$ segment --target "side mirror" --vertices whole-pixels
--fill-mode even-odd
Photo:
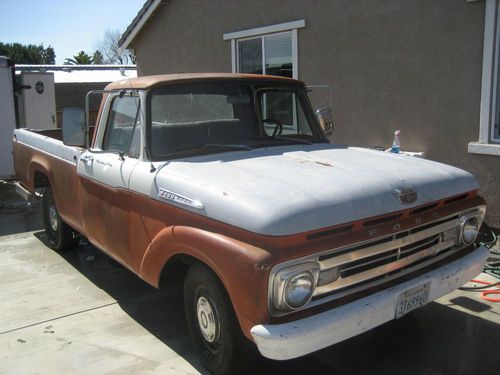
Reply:
[[[62,128],[62,135],[64,145],[86,148],[86,135],[85,112],[83,109],[69,108],[65,108],[63,111]]]
[[[333,111],[331,106],[321,108],[317,109],[315,113],[319,121],[321,128],[322,129],[325,136],[329,136],[329,135],[333,134],[334,129],[333,120]]]

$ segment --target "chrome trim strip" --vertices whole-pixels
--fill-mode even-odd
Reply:
[[[322,286],[317,287],[313,296],[313,298],[348,286],[355,285],[360,283],[398,270],[429,256],[433,256],[443,250],[453,247],[455,243],[453,239],[452,241],[441,242],[435,245],[396,261],[358,273],[348,277],[339,279],[332,283]]]
[[[373,260],[366,262],[361,263],[347,268],[342,267],[342,273],[353,270],[357,268],[385,260],[396,256],[398,260],[402,258],[405,258],[405,254],[409,253],[415,250],[415,249],[422,248],[426,246],[431,246],[431,244],[439,239],[439,235],[431,236],[428,241],[425,242],[412,247],[401,252],[401,248],[389,250],[387,256],[379,257]],[[396,254],[392,253],[397,250]],[[329,270],[324,270],[327,271]]]
[[[414,234],[409,234],[408,236],[370,247],[359,250],[321,261],[320,262],[322,271],[323,270],[331,268],[367,257],[383,253],[395,249],[409,245],[429,237],[436,235],[449,229],[456,228],[458,224],[458,220],[452,220],[419,232]],[[387,237],[393,237],[395,234]],[[353,247],[352,245],[348,247]]]

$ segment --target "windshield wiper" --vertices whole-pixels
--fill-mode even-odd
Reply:
[[[191,151],[199,149],[214,148],[232,150],[245,150],[249,151],[253,149],[252,148],[246,145],[240,144],[198,144],[200,145],[190,146],[185,148],[177,149],[173,152],[175,153],[180,152]]]
[[[270,138],[274,139],[290,141],[294,142],[299,143],[305,144],[312,145],[312,142],[308,140],[305,139],[291,138],[276,136]]]
[[[296,143],[303,144],[311,145],[314,143],[309,140],[305,139],[291,138],[276,136],[271,136],[267,137],[257,138],[259,140],[278,140],[287,141],[292,143]]]
[[[200,146],[203,148],[204,147],[223,148],[234,149],[240,149],[250,151],[253,149],[250,146],[242,144],[204,144]]]

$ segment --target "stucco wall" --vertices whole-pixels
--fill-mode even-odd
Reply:
[[[170,0],[158,10],[133,43],[137,57],[139,75],[181,72],[231,71],[230,41],[223,41],[223,33],[303,19],[307,20],[306,27],[298,31],[299,78],[309,84],[331,84],[334,88],[334,96],[336,131],[332,137],[334,142],[365,146],[376,145],[390,147],[395,129],[401,129],[402,149],[425,152],[427,158],[461,167],[475,174],[481,182],[481,192],[488,201],[488,223],[500,228],[500,157],[468,154],[467,143],[478,140],[484,17],[485,2],[468,2],[464,0],[338,0],[334,1],[268,0],[197,1],[193,0]]]

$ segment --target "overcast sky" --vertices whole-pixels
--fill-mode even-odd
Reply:
[[[62,64],[66,58],[70,58],[82,50],[90,54],[94,52],[97,44],[106,29],[118,30],[122,33],[131,22],[146,0],[0,0],[0,43],[42,44],[47,48],[50,44],[55,50],[57,64]]]

